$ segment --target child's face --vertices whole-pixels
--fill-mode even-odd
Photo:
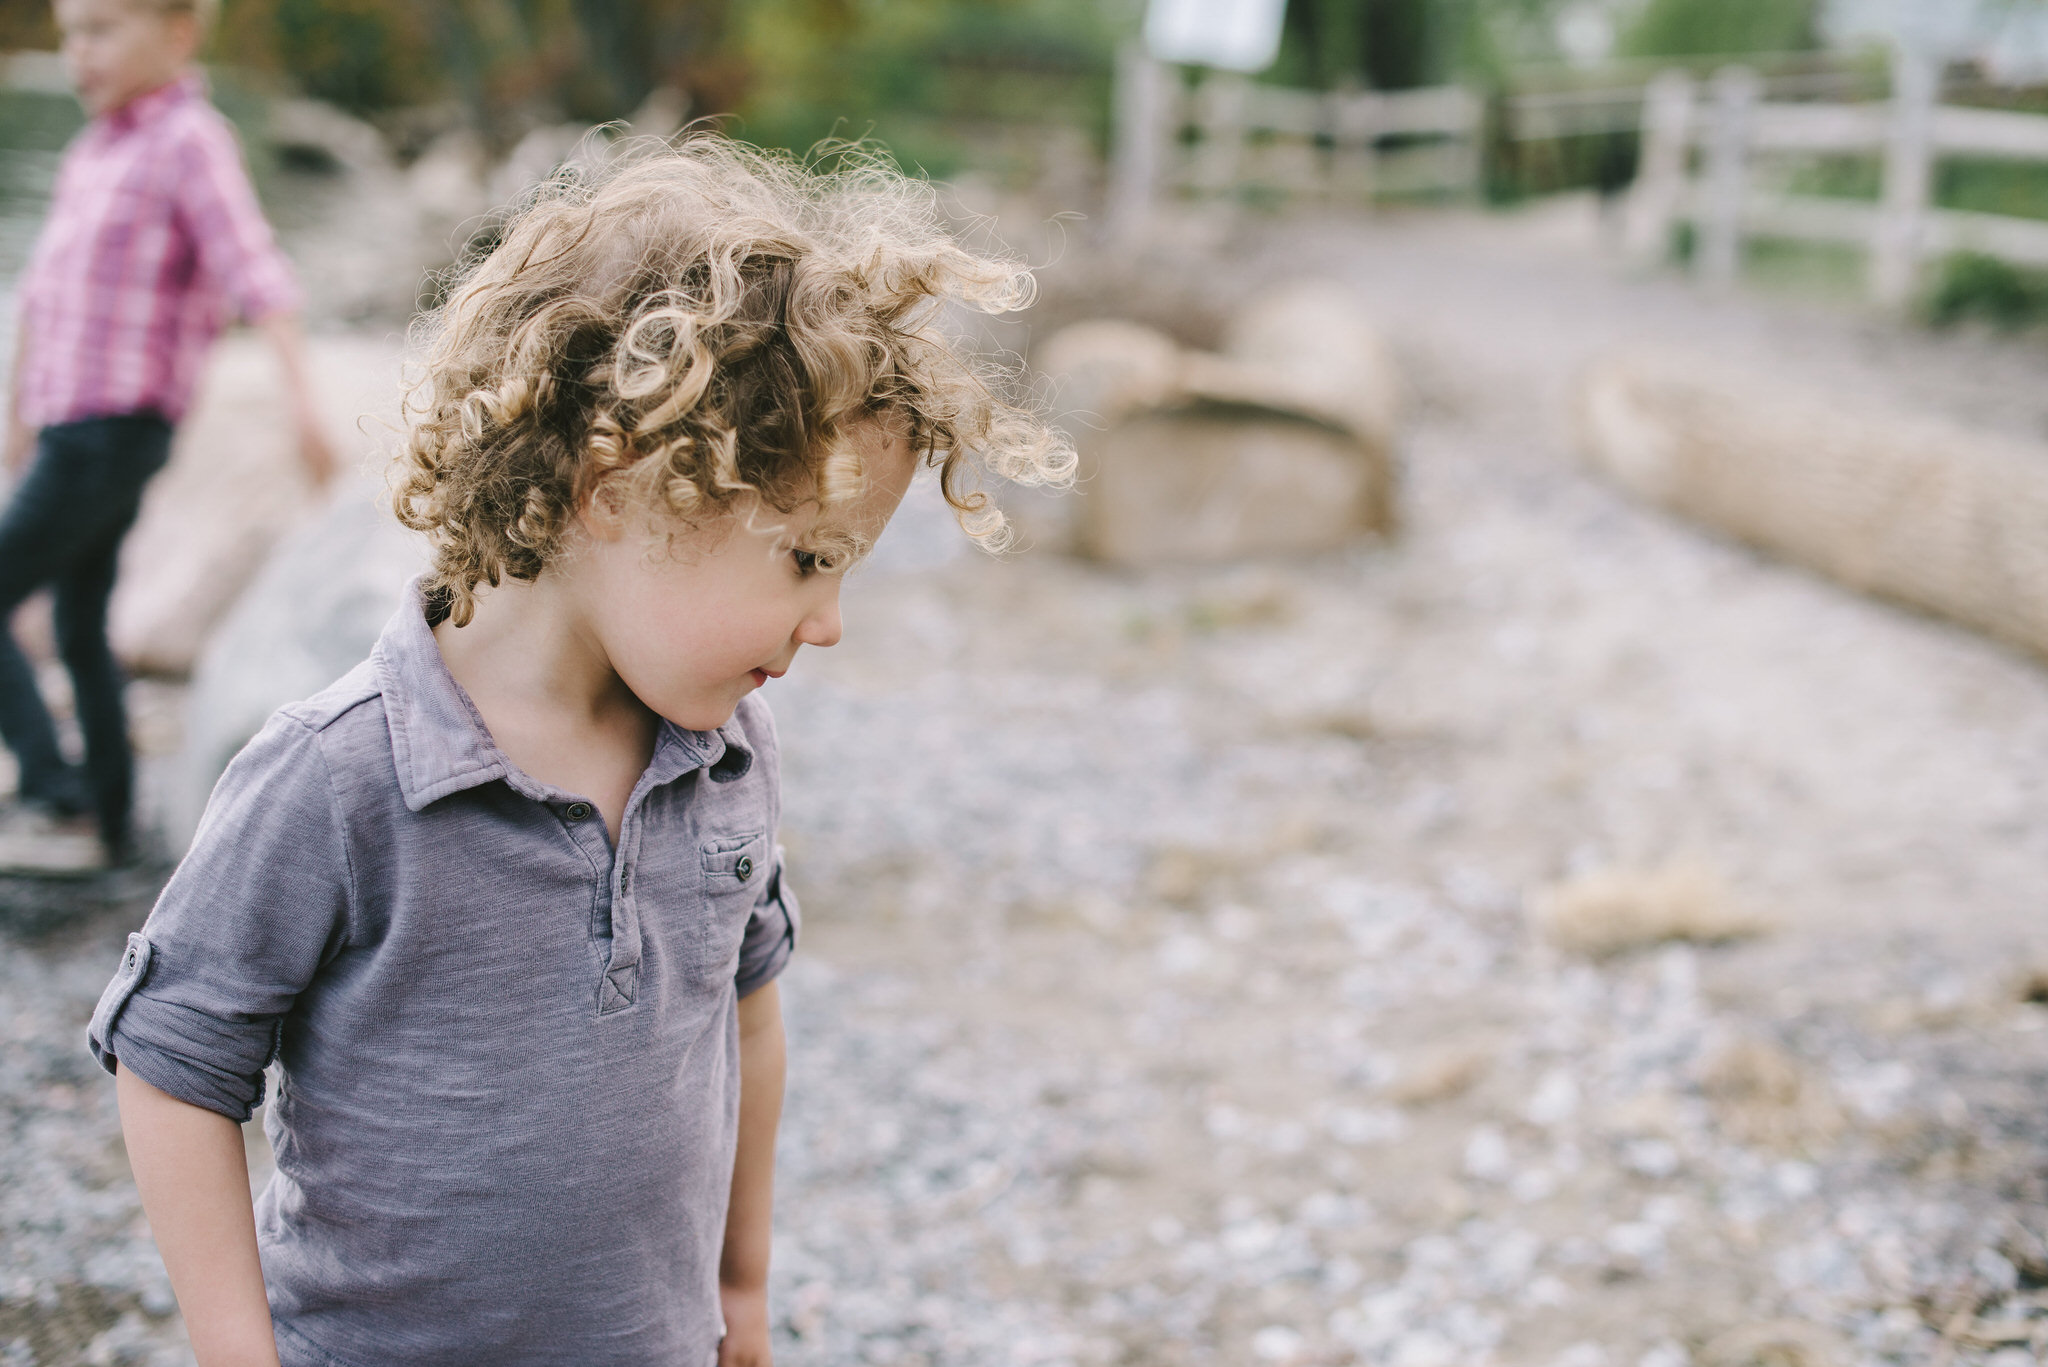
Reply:
[[[78,97],[89,113],[96,116],[118,108],[138,96],[175,80],[191,62],[197,51],[197,27],[190,14],[160,12],[142,0],[55,0],[54,12],[62,37],[62,54]]]
[[[839,598],[842,575],[811,569],[812,554],[835,533],[850,531],[870,544],[881,532],[909,486],[916,462],[906,442],[876,425],[856,437],[868,475],[863,497],[823,521],[815,504],[784,516],[759,505],[677,538],[672,551],[663,537],[650,539],[640,518],[586,516],[590,548],[574,558],[572,573],[585,622],[620,679],[650,709],[684,729],[711,730],[728,721],[742,697],[787,670],[801,645],[830,646],[840,638]]]

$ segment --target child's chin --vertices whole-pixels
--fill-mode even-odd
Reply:
[[[682,730],[701,732],[716,731],[730,721],[737,708],[737,703],[725,706],[722,712],[712,708],[691,708],[663,714],[672,723]]]

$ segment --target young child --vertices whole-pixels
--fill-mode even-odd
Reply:
[[[18,758],[22,802],[59,818],[91,812],[112,858],[122,858],[128,846],[132,768],[120,671],[107,644],[105,625],[120,544],[137,513],[144,485],[168,457],[173,426],[188,407],[200,364],[228,309],[264,328],[280,353],[298,421],[301,455],[317,484],[333,465],[308,395],[296,317],[297,289],[255,202],[229,125],[206,101],[194,62],[213,0],[55,0],[65,62],[92,121],[67,150],[56,181],[52,209],[22,278],[5,465],[19,479],[0,524],[0,614],[8,614],[40,586],[53,585],[58,646],[72,679],[87,760],[83,777],[64,760],[29,663],[8,632],[0,629],[0,734]]]
[[[931,464],[971,533],[999,537],[1001,514],[962,483],[969,457],[1014,480],[1063,479],[1072,453],[1029,414],[1006,404],[934,328],[947,302],[995,311],[1024,303],[1030,278],[1013,264],[968,253],[944,235],[926,189],[866,159],[829,174],[704,136],[544,192],[453,294],[440,319],[395,495],[400,520],[429,534],[436,552],[366,662],[324,693],[279,712],[221,778],[192,849],[128,950],[89,1027],[94,1052],[116,1075],[129,1157],[201,1364],[382,1367],[412,1364],[766,1364],[770,1183],[785,1056],[776,986],[799,925],[778,849],[777,748],[761,689],[806,646],[838,641],[840,576],[879,535],[920,463]],[[278,1168],[252,1213],[239,1131],[278,1064],[267,1124]]]

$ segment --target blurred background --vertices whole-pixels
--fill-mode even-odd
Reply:
[[[317,388],[352,475],[317,497],[297,474],[283,389],[261,342],[229,334],[127,547],[115,610],[158,865],[104,876],[0,832],[0,1365],[190,1361],[83,1025],[224,763],[274,707],[334,679],[366,652],[421,553],[381,509],[410,327],[463,251],[490,244],[506,207],[554,172],[699,121],[801,155],[824,138],[870,138],[931,183],[959,232],[1037,267],[1039,300],[1012,319],[949,319],[967,344],[1016,359],[1083,455],[1076,491],[999,490],[1022,544],[1001,560],[974,551],[922,484],[847,592],[848,639],[776,683],[791,855],[809,922],[785,991],[794,1039],[774,1286],[779,1359],[789,1364],[1812,1367],[2048,1361],[2048,791],[2048,3],[2017,0],[225,0],[206,70],[307,293]],[[81,128],[44,4],[0,0],[0,335],[64,145]],[[15,622],[61,715],[69,693],[35,602]]]

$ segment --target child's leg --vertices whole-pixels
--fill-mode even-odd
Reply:
[[[18,646],[7,619],[33,591],[51,578],[63,557],[66,487],[62,428],[52,428],[38,435],[36,456],[16,488],[0,523],[0,736],[17,757],[20,793],[25,800],[44,802],[67,814],[86,812],[89,803],[79,778],[61,756],[55,730],[36,682],[33,667]]]
[[[60,654],[72,679],[78,719],[85,743],[85,768],[93,810],[108,848],[117,851],[126,845],[131,802],[133,765],[123,695],[124,677],[106,637],[107,604],[114,584],[119,545],[118,537],[57,582],[55,594],[55,625]]]
[[[0,614],[11,613],[35,588],[91,566],[111,584],[112,552],[136,515],[142,487],[168,456],[170,427],[155,417],[116,417],[59,425],[39,433],[37,455],[0,520]],[[0,630],[0,734],[20,761],[22,796],[82,812],[93,806],[75,771],[64,761],[31,666],[8,631]],[[105,735],[105,695],[111,678],[125,756],[125,715],[120,713],[117,671],[110,675],[84,641],[96,633],[104,650],[105,590],[95,590],[89,574],[85,594],[60,592],[60,636],[72,636],[78,648],[64,650],[68,665],[75,658],[88,660],[87,686],[80,686],[77,665],[71,665],[89,748],[94,712],[100,713],[98,728]],[[90,601],[97,591],[98,609],[79,615],[76,605]],[[66,633],[64,617],[78,618],[78,629]],[[67,613],[62,600],[68,596],[75,604]]]
[[[69,568],[55,580],[55,628],[59,652],[72,678],[77,713],[85,744],[85,768],[102,836],[110,850],[121,851],[128,841],[133,779],[133,764],[123,694],[125,678],[108,642],[106,628],[108,606],[115,581],[121,542],[136,518],[144,485],[167,459],[170,429],[156,420],[128,419],[112,433],[103,455],[105,467],[94,482],[98,514],[76,548]]]

